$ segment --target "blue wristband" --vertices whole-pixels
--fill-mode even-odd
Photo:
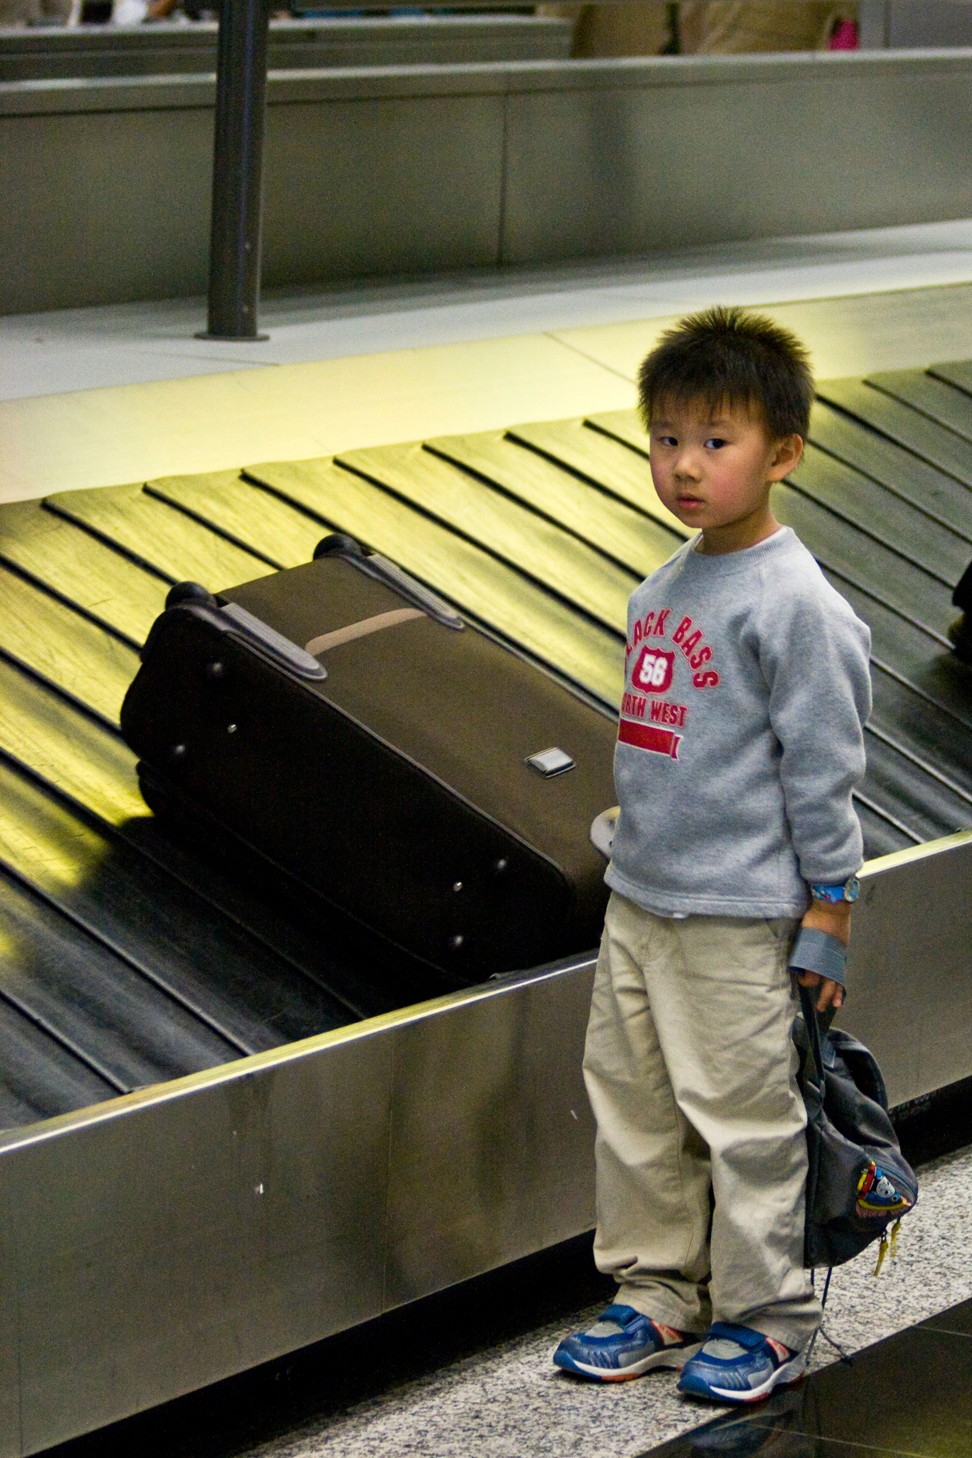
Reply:
[[[798,932],[790,955],[789,964],[791,970],[814,972],[845,987],[845,969],[847,950],[841,941],[832,935],[817,929],[801,928]]]

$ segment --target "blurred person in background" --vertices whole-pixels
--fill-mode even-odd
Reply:
[[[803,3],[789,3],[785,0],[683,0],[677,7],[678,48],[681,54],[744,53],[853,48],[857,35],[857,5],[835,3],[831,0],[807,0]]]
[[[536,13],[570,19],[574,22],[571,56],[575,58],[761,52],[855,48],[858,39],[858,4],[826,0],[684,0],[680,3],[648,3],[632,3],[541,5]]]

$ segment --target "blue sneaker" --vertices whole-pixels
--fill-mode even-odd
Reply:
[[[681,1368],[686,1359],[698,1351],[701,1343],[698,1337],[682,1333],[673,1341],[668,1341],[652,1320],[628,1306],[616,1304],[608,1307],[589,1330],[572,1334],[562,1341],[553,1355],[554,1364],[568,1372],[598,1381],[620,1381],[637,1377],[654,1368]]]
[[[717,1322],[710,1329],[699,1352],[686,1362],[678,1382],[679,1392],[723,1403],[747,1403],[762,1400],[777,1386],[784,1386],[800,1379],[805,1371],[806,1357],[801,1351],[784,1356],[788,1349],[773,1343],[761,1333],[740,1325]]]

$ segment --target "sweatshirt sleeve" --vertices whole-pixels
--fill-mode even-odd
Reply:
[[[761,606],[760,665],[768,686],[770,723],[779,745],[781,782],[793,842],[803,879],[838,884],[853,876],[861,866],[863,847],[860,824],[852,803],[852,793],[865,771],[863,728],[872,703],[869,667],[870,630],[821,576],[811,591],[779,591],[780,584],[766,585]]]

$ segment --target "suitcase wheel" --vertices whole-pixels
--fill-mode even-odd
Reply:
[[[189,581],[175,584],[169,591],[166,598],[166,607],[171,608],[188,603],[197,603],[213,607],[217,606],[216,598],[206,588],[195,582]]]
[[[345,533],[331,533],[322,539],[315,548],[313,554],[313,559],[317,560],[325,556],[336,555],[361,558],[365,555],[363,548],[355,539]]]

